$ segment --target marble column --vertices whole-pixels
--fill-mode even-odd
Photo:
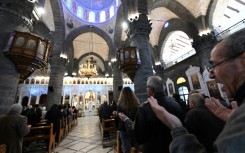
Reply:
[[[118,62],[114,62],[112,63],[113,71],[112,69],[113,75],[113,100],[117,101],[119,97],[120,93],[119,89],[118,91],[119,87],[119,86],[123,86],[123,82],[121,70],[120,72],[119,68],[119,64]]]
[[[50,60],[51,68],[49,84],[49,88],[47,96],[47,110],[49,110],[53,104],[60,104],[61,102],[62,95],[63,81],[65,69],[65,65],[67,61],[67,59],[59,56],[60,55],[53,55]]]
[[[205,66],[209,66],[210,55],[211,51],[217,42],[217,40],[215,36],[211,34],[205,34],[201,36],[198,36],[194,37],[192,46],[193,46],[194,50],[195,49],[198,56],[198,59],[200,67],[201,72],[203,72]]]
[[[152,29],[151,24],[146,14],[139,14],[139,17],[131,22],[129,22],[129,30],[127,34],[129,36],[130,40],[130,46],[140,48],[139,52],[140,56],[141,64],[138,69],[134,78],[135,93],[141,102],[143,102],[147,100],[146,82],[148,77],[153,75],[152,60],[152,55],[150,47],[149,39],[149,35]]]

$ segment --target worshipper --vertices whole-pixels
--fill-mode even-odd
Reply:
[[[57,134],[55,136],[56,143],[58,143],[59,139],[59,133],[60,129],[59,125],[59,121],[62,120],[63,116],[63,114],[59,109],[58,111],[58,106],[57,104],[53,104],[50,109],[51,110],[47,111],[45,118],[46,119],[48,120],[48,124],[53,123],[53,134]]]
[[[14,104],[10,106],[10,107],[7,114],[5,115],[0,115],[0,144],[6,144],[7,148],[7,153],[22,153],[23,137],[29,133],[31,125],[28,125],[27,122],[27,117],[20,115],[20,114],[22,110],[22,105],[18,104]]]
[[[213,147],[213,144],[215,140],[222,130],[225,122],[214,115],[205,105],[205,99],[201,93],[194,93],[190,95],[189,94],[189,99],[190,109],[187,113],[185,117],[185,126],[190,133],[195,135],[198,139],[201,144],[205,147],[208,153],[211,153],[215,151]]]
[[[171,134],[170,133],[170,129],[165,125],[161,123],[161,122],[156,116],[152,110],[149,103],[147,101],[142,103],[141,103],[137,110],[137,111],[134,123],[133,121],[123,114],[121,113],[118,114],[121,120],[124,121],[127,128],[132,130],[135,136],[135,138],[138,144],[143,145],[143,153],[168,153],[169,151],[169,145],[172,140]],[[147,79],[147,92],[149,97],[154,96],[157,100],[158,98],[159,105],[164,107],[169,111],[179,117],[180,120],[184,121],[184,118],[185,114],[177,102],[165,95],[164,88],[163,80],[158,76],[152,76]]]
[[[129,117],[133,122],[135,119],[136,112],[139,105],[139,101],[135,94],[133,92],[130,87],[125,87],[121,90],[118,101],[118,106],[117,111],[124,114]],[[119,120],[119,129],[122,146],[123,153],[130,153],[130,148],[132,147],[136,147],[134,148],[139,149],[137,145],[133,136],[128,133],[127,132],[125,128],[124,122],[121,120]]]
[[[220,42],[215,46],[211,52],[210,59],[211,67],[208,72],[210,72],[209,77],[213,79],[218,83],[222,83],[224,87],[223,89],[229,97],[234,99],[237,103],[239,107],[238,108],[235,102],[231,103],[232,109],[230,110],[225,107],[214,98],[206,99],[205,105],[218,117],[223,119],[226,123],[222,131],[215,141],[214,145],[218,153],[243,153],[245,149],[245,114],[244,116],[245,108],[245,28],[239,31],[232,34]],[[159,105],[157,101],[154,97],[150,97],[148,100],[153,110],[156,115],[164,124],[170,128],[173,139],[170,146],[170,153],[181,153],[185,152],[192,153],[206,153],[206,149],[200,144],[195,136],[191,134],[185,129],[180,121],[176,116],[169,112],[163,107]]]
[[[104,102],[100,109],[99,110],[99,114],[100,120],[101,122],[103,117],[103,119],[107,119],[111,118],[112,112],[111,108],[109,107],[111,106],[109,106],[107,101],[104,101]],[[105,141],[109,141],[110,137],[110,135],[109,131],[105,131],[103,136],[103,140]],[[110,126],[106,124],[105,124],[106,127]]]

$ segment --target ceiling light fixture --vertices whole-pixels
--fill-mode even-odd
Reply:
[[[89,79],[90,78],[98,75],[97,70],[97,68],[95,64],[93,63],[97,63],[96,62],[92,56],[90,57],[89,57],[86,61],[86,64],[83,64],[79,66],[79,75],[83,77],[85,77]],[[93,45],[92,33],[91,31],[92,25],[90,25],[90,34],[89,49],[90,50],[90,44],[92,44],[92,50],[90,51],[89,52],[89,56],[90,56],[90,52],[93,52]]]

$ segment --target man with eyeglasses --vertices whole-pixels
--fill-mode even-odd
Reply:
[[[211,65],[209,77],[214,79],[218,82],[223,84],[225,92],[232,98],[237,101],[238,107],[236,110],[233,102],[233,110],[229,110],[223,107],[218,101],[213,98],[207,99],[205,104],[217,116],[226,121],[225,127],[215,141],[214,145],[218,153],[245,153],[245,28],[231,35],[223,40],[215,46],[211,53],[210,60]],[[156,99],[151,96],[148,100],[153,110],[158,118],[166,125],[170,128],[173,139],[170,145],[170,153],[205,153],[206,151],[204,147],[200,144],[195,136],[188,133],[188,132],[183,126],[177,117],[168,112],[164,107],[159,106]]]

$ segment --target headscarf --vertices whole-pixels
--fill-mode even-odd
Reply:
[[[15,104],[11,105],[9,109],[7,114],[10,115],[20,115],[20,114],[22,111],[22,105],[20,104]]]

